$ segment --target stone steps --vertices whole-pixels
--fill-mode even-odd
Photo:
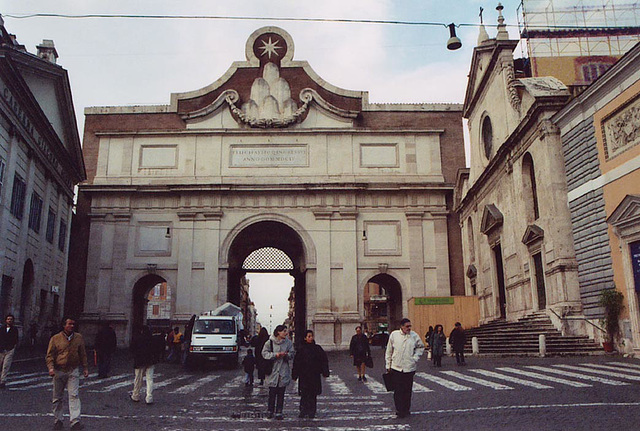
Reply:
[[[523,356],[539,354],[539,335],[544,334],[546,339],[546,347],[547,355],[590,355],[604,353],[601,347],[585,336],[564,336],[554,327],[546,313],[537,312],[512,322],[501,319],[492,321],[475,328],[466,329],[467,340],[465,351],[472,352],[472,338],[477,336],[480,354],[507,356]]]

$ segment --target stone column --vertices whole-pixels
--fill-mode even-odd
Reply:
[[[174,235],[178,240],[178,267],[177,284],[175,287],[175,303],[176,305],[173,318],[177,320],[187,320],[191,317],[193,310],[191,309],[192,279],[191,275],[193,258],[193,242],[195,213],[188,211],[178,212],[179,221],[176,229],[178,232]]]
[[[333,290],[334,297],[339,297],[342,303],[336,303],[336,309],[339,313],[340,330],[336,332],[336,343],[342,346],[348,345],[350,341],[353,326],[361,322],[361,316],[358,309],[358,279],[357,275],[358,263],[357,243],[359,239],[356,220],[358,212],[354,209],[340,209],[341,220],[334,221],[335,227],[341,241],[337,244],[341,252],[342,270],[342,280],[343,286],[340,287],[341,295],[337,295],[336,289]]]
[[[406,292],[403,292],[403,303],[406,303],[411,297],[424,296],[426,291],[425,280],[425,267],[423,242],[423,220],[424,212],[418,211],[405,213],[408,222],[409,232],[409,252],[410,274],[409,278],[411,286],[407,286]],[[403,313],[405,308],[403,304]]]
[[[205,244],[204,266],[204,280],[202,300],[202,310],[211,310],[217,308],[219,301],[219,293],[223,288],[226,292],[226,284],[223,286],[219,284],[218,269],[220,242],[220,226],[223,213],[219,210],[212,210],[203,214],[206,220],[204,224],[205,230],[200,237]]]

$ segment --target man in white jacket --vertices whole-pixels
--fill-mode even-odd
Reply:
[[[394,387],[394,400],[396,411],[396,415],[400,418],[407,417],[410,413],[413,378],[416,370],[417,364],[424,351],[424,345],[418,334],[411,330],[412,326],[409,319],[403,318],[400,323],[400,329],[392,332],[389,338],[386,350],[386,369],[391,375]]]

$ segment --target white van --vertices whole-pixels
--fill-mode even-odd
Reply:
[[[203,364],[205,362],[223,362],[232,367],[236,367],[238,363],[239,347],[238,336],[241,324],[235,316],[213,315],[207,315],[205,314],[197,317],[194,323],[189,351],[187,358],[187,365]]]

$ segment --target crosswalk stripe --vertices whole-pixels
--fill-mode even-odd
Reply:
[[[572,370],[585,372],[595,374],[604,375],[610,377],[615,377],[630,380],[636,381],[640,381],[640,376],[620,373],[609,371],[593,369],[586,367],[575,366],[562,364],[552,365],[555,367]]]
[[[640,374],[640,370],[632,369],[621,369],[620,367],[601,364],[592,364],[584,363],[579,365],[584,366],[592,368],[608,370],[613,371],[629,373],[636,374]]]
[[[192,383],[188,385],[179,388],[168,393],[175,394],[184,394],[192,392],[201,387],[213,381],[219,377],[218,375],[210,375],[199,379]]]
[[[186,376],[179,376],[162,381],[158,383],[157,384],[154,380],[154,386],[153,384],[154,389],[164,387],[170,385],[179,381],[191,378],[192,376],[188,375]]]
[[[349,395],[353,393],[347,386],[344,381],[334,374],[329,376],[326,380],[327,384],[332,392],[336,394],[343,395]]]
[[[51,380],[51,378],[48,374],[44,374],[40,373],[40,375],[36,377],[26,378],[24,379],[11,381],[6,384],[7,387],[11,387],[42,380],[45,379],[49,381]]]
[[[131,377],[131,373],[124,373],[126,374],[122,374],[102,379],[89,380],[89,381],[85,380],[81,382],[81,387],[84,388],[90,386],[96,385],[97,384],[109,382],[119,380],[124,378]]]
[[[433,390],[415,381],[415,378],[414,380],[412,390],[413,392],[420,393],[433,392]]]
[[[217,389],[214,393],[218,393],[223,394],[227,393],[230,389],[236,388],[242,384],[244,380],[244,376],[238,376],[228,382],[224,385]]]
[[[640,364],[627,363],[623,362],[608,362],[608,364],[613,364],[629,368],[640,369]]]
[[[369,377],[366,382],[363,382],[366,387],[376,394],[386,394],[387,392],[385,386],[374,378]]]
[[[574,387],[592,387],[592,385],[579,382],[576,382],[564,379],[532,372],[517,369],[509,367],[498,367],[497,369],[501,371],[509,372],[525,376],[549,381],[566,385]]]
[[[553,387],[532,381],[523,379],[516,377],[498,373],[491,371],[479,369],[471,369],[469,371],[489,377],[507,381],[508,382],[530,387],[538,389],[552,389]]]
[[[577,379],[593,381],[609,385],[621,386],[622,385],[628,385],[628,383],[626,382],[617,381],[599,377],[575,373],[569,371],[563,370],[557,370],[552,368],[548,368],[537,366],[527,366],[527,368],[550,373],[559,374],[568,377],[577,378]]]
[[[445,379],[432,375],[422,372],[416,373],[420,378],[430,381],[455,391],[465,391],[472,390],[471,388],[454,382],[449,381]]]
[[[48,376],[47,372],[42,372],[42,371],[25,374],[21,373],[17,371],[11,371],[13,372],[9,372],[8,377],[14,377],[18,375],[19,375],[20,378],[27,378],[35,376]]]
[[[493,382],[486,380],[470,376],[454,371],[442,371],[441,373],[466,381],[477,384],[483,386],[489,387],[496,390],[509,390],[513,389],[512,387],[498,383]]]

